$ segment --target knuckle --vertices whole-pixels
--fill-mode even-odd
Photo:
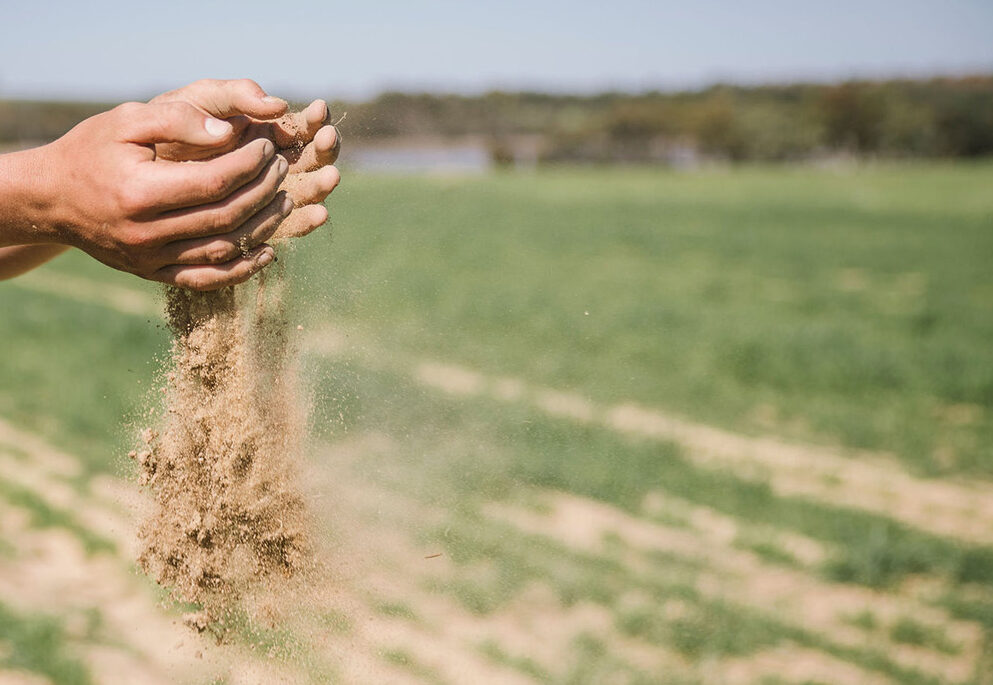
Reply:
[[[202,222],[202,228],[212,234],[224,233],[227,232],[228,222],[227,222],[224,210],[219,209],[211,212],[205,215]]]
[[[230,261],[240,255],[240,251],[238,247],[227,241],[219,241],[209,245],[206,249],[206,258],[209,263],[214,264],[222,264]]]
[[[120,208],[127,215],[134,215],[139,213],[148,208],[150,199],[148,191],[142,183],[136,182],[133,178],[122,183],[117,192],[117,201]]]
[[[192,270],[187,273],[187,276],[184,280],[183,287],[196,291],[204,292],[213,289],[214,284],[211,278],[201,270]]]
[[[177,120],[184,117],[196,115],[198,111],[192,104],[182,101],[172,101],[163,104],[161,108],[157,113],[159,121],[168,120]]]
[[[262,90],[258,83],[252,79],[245,78],[233,80],[233,83],[236,87],[254,92],[260,91]]]
[[[203,178],[203,188],[205,192],[209,197],[219,199],[226,196],[228,188],[228,180],[222,175],[218,173],[212,173]]]
[[[132,101],[123,103],[112,110],[124,118],[134,118],[142,115],[146,106],[142,103]]]
[[[130,268],[138,270],[143,268],[149,262],[150,250],[154,238],[148,231],[136,226],[131,226],[119,232],[117,239],[120,246],[123,259]]]
[[[241,213],[237,208],[229,206],[215,210],[209,216],[209,228],[216,233],[225,233],[232,230],[240,223]]]

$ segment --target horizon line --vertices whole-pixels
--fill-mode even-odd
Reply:
[[[969,68],[946,70],[897,70],[852,72],[848,74],[737,76],[714,76],[704,79],[687,79],[673,82],[635,85],[610,82],[583,87],[573,85],[532,82],[493,83],[482,86],[443,85],[426,80],[419,83],[386,84],[323,97],[328,100],[371,102],[385,94],[478,97],[499,93],[547,95],[555,97],[594,97],[604,95],[642,96],[656,94],[671,95],[701,93],[720,87],[751,89],[838,85],[848,83],[890,83],[993,78],[993,63]],[[130,96],[107,92],[90,95],[69,91],[58,94],[47,92],[19,91],[7,92],[0,86],[0,101],[78,104],[104,104],[146,99],[181,86],[173,85],[160,88],[150,87],[147,92]],[[305,102],[322,95],[301,98],[297,87],[282,88],[278,87],[266,89],[290,102]]]

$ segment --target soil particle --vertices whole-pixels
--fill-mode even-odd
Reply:
[[[169,370],[164,374],[166,409],[160,427],[142,432],[142,446],[133,453],[140,470],[140,482],[151,491],[157,507],[139,529],[139,566],[169,591],[175,600],[198,606],[185,623],[201,632],[207,630],[221,638],[257,600],[312,568],[313,553],[306,499],[296,481],[295,461],[299,456],[306,414],[296,391],[296,352],[285,334],[284,283],[279,273],[274,281],[259,281],[257,292],[245,285],[204,293],[171,288],[166,293],[167,320],[173,337]]]

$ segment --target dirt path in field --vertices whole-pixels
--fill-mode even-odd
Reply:
[[[693,463],[716,470],[729,471],[740,478],[768,483],[777,495],[802,497],[876,513],[938,535],[980,544],[993,544],[993,484],[919,478],[906,472],[895,458],[874,453],[858,452],[843,453],[817,446],[794,444],[771,437],[753,437],[678,418],[663,412],[633,404],[599,405],[580,395],[531,385],[517,379],[493,377],[456,365],[425,361],[416,366],[412,375],[418,382],[454,396],[485,396],[499,401],[526,402],[544,414],[582,423],[594,423],[623,434],[646,439],[679,443]]]
[[[611,616],[604,608],[585,603],[564,611],[555,595],[538,586],[493,615],[475,616],[429,584],[449,582],[455,571],[447,558],[430,556],[438,547],[418,544],[409,522],[443,521],[445,513],[392,492],[340,476],[344,467],[376,450],[396,449],[382,436],[363,436],[329,448],[324,456],[337,467],[311,473],[328,503],[328,525],[342,533],[335,547],[342,560],[334,584],[314,590],[313,605],[303,608],[288,627],[334,668],[343,683],[431,683],[495,682],[519,685],[535,682],[534,678],[486,653],[486,644],[499,644],[509,655],[535,661],[551,673],[567,662],[572,643],[583,632],[611,636],[610,649],[647,669],[687,667],[680,659],[627,641],[613,630]],[[304,673],[233,647],[219,648],[182,626],[178,615],[162,608],[145,579],[128,569],[134,535],[133,508],[150,506],[132,484],[107,476],[96,476],[83,491],[72,480],[82,475],[79,461],[0,419],[0,479],[17,484],[79,528],[38,528],[29,512],[0,496],[0,535],[14,547],[12,558],[0,564],[0,600],[22,614],[59,616],[69,628],[70,651],[81,658],[97,683],[204,683],[223,676],[232,685],[314,682]],[[115,547],[111,550],[88,552],[81,531]],[[328,616],[339,616],[349,624],[344,632],[321,622]],[[94,614],[99,617],[99,631],[86,632]],[[0,682],[16,677],[0,668]],[[383,610],[398,605],[403,611]]]
[[[315,605],[301,615],[299,628],[346,682],[477,682],[528,683],[535,679],[509,663],[529,663],[544,673],[564,677],[561,667],[574,661],[577,641],[592,636],[605,645],[611,658],[644,672],[703,677],[709,682],[747,683],[775,674],[801,680],[829,673],[848,673],[852,682],[881,683],[885,678],[821,651],[782,646],[749,656],[693,663],[673,651],[623,636],[608,608],[583,601],[565,608],[550,584],[534,583],[492,614],[472,615],[439,588],[473,569],[457,569],[429,543],[418,542],[417,529],[431,522],[442,524],[448,514],[398,494],[343,476],[351,465],[377,452],[388,454],[398,449],[386,436],[361,435],[329,447],[321,459],[336,466],[311,474],[329,504],[324,514],[344,533],[336,548],[344,559],[337,582],[315,597]],[[733,544],[741,525],[715,512],[654,494],[645,499],[643,516],[636,516],[596,501],[564,493],[538,492],[533,508],[494,502],[483,509],[491,519],[595,555],[616,559],[619,552],[603,547],[606,538],[619,539],[627,550],[621,560],[635,573],[657,573],[652,551],[705,563],[695,582],[702,595],[771,613],[837,643],[855,647],[874,640],[894,662],[948,682],[969,678],[982,642],[978,626],[957,620],[915,598],[826,583],[804,573],[769,564]],[[0,499],[0,533],[17,547],[14,561],[0,565],[0,598],[20,611],[57,613],[64,616],[97,683],[116,682],[124,673],[132,683],[202,682],[205,674],[226,674],[231,684],[307,682],[306,676],[234,651],[218,656],[214,648],[179,625],[175,617],[158,606],[144,581],[129,572],[121,558],[109,553],[87,554],[80,539],[64,529],[34,529],[27,512]],[[95,479],[82,494],[69,482],[81,472],[78,461],[0,420],[0,477],[32,492],[55,510],[77,514],[80,525],[123,548],[133,533],[125,513],[142,500],[130,484],[106,476]],[[868,636],[845,620],[867,608],[885,625],[906,614],[943,630],[961,651],[953,655],[886,642],[885,634]],[[314,625],[315,618],[328,615],[347,617],[350,628],[344,633]],[[98,635],[82,635],[83,615],[99,610],[102,626]],[[784,539],[814,560],[821,552],[814,540]],[[686,528],[653,520],[660,512],[685,518]]]
[[[340,583],[320,597],[315,612],[349,617],[347,632],[326,631],[314,644],[336,664],[345,682],[533,682],[519,663],[524,659],[546,673],[558,673],[583,635],[596,635],[627,663],[645,670],[702,677],[709,682],[750,682],[773,675],[799,680],[846,672],[853,682],[888,682],[885,678],[819,650],[778,647],[745,657],[692,664],[678,654],[622,636],[605,607],[582,603],[565,610],[549,586],[537,584],[494,613],[476,616],[436,589],[450,583],[455,570],[445,558],[425,560],[432,551],[418,544],[409,520],[425,521],[442,515],[428,507],[338,476],[339,472],[321,474],[335,520],[348,521],[360,537],[338,541],[347,558]],[[707,508],[673,498],[660,490],[647,496],[640,516],[567,493],[537,492],[540,508],[495,503],[483,508],[490,520],[605,558],[618,552],[604,546],[607,538],[624,544],[624,564],[638,573],[657,571],[656,552],[702,563],[694,586],[703,596],[766,612],[851,649],[870,644],[896,663],[946,682],[968,680],[983,651],[983,636],[977,624],[956,620],[932,605],[943,589],[920,585],[889,594],[820,580],[812,572],[832,551],[818,541],[776,527],[748,525]],[[849,452],[733,433],[632,404],[602,405],[576,394],[530,384],[522,379],[490,376],[462,366],[394,356],[334,329],[311,333],[309,347],[315,354],[356,359],[362,365],[410,375],[419,384],[457,399],[476,398],[526,405],[543,414],[586,425],[594,424],[634,439],[677,442],[696,465],[771,485],[774,492],[877,513],[918,529],[970,543],[993,544],[993,485],[914,477],[887,455]],[[15,454],[0,457],[0,476],[36,493],[55,509],[76,511],[81,524],[125,550],[131,530],[111,501],[130,498],[117,480],[104,478],[91,487],[93,497],[80,495],[64,479],[80,469],[75,460],[0,422],[0,441],[39,456],[39,470],[15,468]],[[150,315],[152,300],[135,291],[98,289],[75,280],[55,284],[28,281],[21,286],[106,306],[131,315]],[[119,603],[142,589],[135,578],[110,572],[56,538],[18,544],[50,560],[63,558],[126,589]],[[959,651],[950,653],[892,642],[887,629],[906,616],[942,630]],[[340,466],[377,450],[395,449],[385,436],[359,436],[332,447],[327,456]],[[56,592],[74,592],[71,578],[46,579],[41,561],[0,576],[0,598],[15,591],[10,579],[35,572]],[[794,558],[796,568],[768,562],[740,545],[743,538],[768,542]],[[166,673],[181,673],[191,655],[179,647],[153,663],[147,682]],[[86,652],[95,670],[127,659],[114,646],[99,645]],[[176,626],[146,599],[137,603],[162,623],[155,645],[169,644]],[[142,653],[120,620],[107,622],[134,653]],[[869,631],[852,623],[861,611],[870,610],[880,626]],[[384,611],[382,605],[405,605],[406,611]],[[485,651],[496,644],[503,657]],[[312,622],[300,630],[319,633]],[[63,530],[37,533],[64,537]]]
[[[846,451],[788,442],[777,438],[748,436],[676,417],[668,413],[630,403],[603,406],[575,393],[532,385],[521,379],[491,376],[454,364],[399,357],[338,330],[326,328],[309,335],[307,349],[321,355],[353,357],[370,366],[409,373],[417,382],[455,397],[486,397],[505,402],[523,402],[548,415],[587,424],[591,423],[640,439],[672,441],[682,446],[691,460],[702,467],[731,472],[744,479],[768,483],[777,495],[806,497],[834,505],[851,507],[886,516],[924,531],[972,543],[993,544],[993,483],[921,478],[908,473],[894,457],[877,453]],[[17,286],[110,307],[127,314],[157,315],[154,298],[127,288],[96,286],[88,279],[32,273],[10,282]]]
[[[447,591],[454,583],[477,571],[456,566],[434,543],[418,543],[429,525],[445,526],[451,513],[367,482],[340,477],[360,461],[378,453],[394,453],[399,447],[383,435],[361,435],[329,445],[320,458],[336,464],[335,473],[314,474],[336,506],[328,513],[339,529],[348,531],[338,551],[350,561],[343,589],[327,599],[355,618],[356,631],[348,640],[348,652],[337,655],[344,663],[359,656],[400,650],[443,683],[507,683],[511,685],[536,682],[533,675],[512,666],[510,660],[525,661],[558,681],[566,679],[563,670],[574,660],[575,641],[589,634],[602,640],[613,657],[649,673],[691,674],[694,668],[683,658],[659,647],[640,644],[623,636],[616,629],[609,609],[585,601],[566,608],[548,585],[536,583],[523,590],[519,596],[491,613],[477,614],[467,610]],[[375,607],[396,607],[385,615]],[[494,657],[495,652],[506,656],[505,662]]]
[[[668,525],[628,513],[604,503],[562,492],[544,492],[528,509],[500,502],[487,505],[486,512],[495,519],[508,522],[525,533],[541,535],[586,552],[625,562],[625,566],[651,577],[661,571],[658,563],[652,563],[650,554],[654,552],[700,563],[700,568],[687,577],[704,596],[764,613],[793,626],[813,632],[845,647],[858,648],[865,645],[870,636],[852,620],[863,612],[870,612],[880,626],[892,626],[905,616],[940,630],[959,650],[953,654],[891,642],[884,631],[876,631],[871,640],[897,664],[937,677],[943,682],[963,681],[972,675],[984,647],[984,634],[979,624],[953,619],[948,613],[908,593],[876,591],[865,587],[824,582],[813,573],[763,561],[758,555],[735,545],[737,523],[711,511],[706,521],[698,507],[682,526]],[[620,540],[628,551],[625,557],[607,540]]]
[[[0,419],[0,479],[31,497],[57,518],[54,524],[38,525],[33,510],[0,495],[0,536],[12,549],[0,564],[0,601],[25,616],[48,615],[63,619],[70,642],[70,651],[79,656],[91,672],[96,683],[130,682],[148,684],[202,683],[224,676],[231,685],[302,682],[293,670],[261,661],[238,647],[219,651],[213,643],[196,635],[180,623],[179,616],[160,605],[151,586],[131,569],[135,508],[144,500],[132,485],[105,476],[94,479],[86,490],[72,480],[81,474],[80,461]],[[13,676],[0,669],[0,681]],[[86,548],[96,542],[101,551]]]
[[[525,660],[552,678],[567,679],[562,666],[574,663],[576,642],[592,637],[605,645],[611,657],[643,672],[703,678],[705,682],[753,683],[777,673],[794,683],[833,673],[850,675],[845,682],[885,683],[889,678],[825,651],[784,645],[748,656],[694,662],[666,647],[630,638],[618,630],[616,608],[585,601],[563,606],[553,575],[525,587],[515,597],[491,613],[475,616],[441,590],[454,580],[478,578],[496,582],[487,565],[454,566],[430,544],[418,544],[426,527],[444,525],[450,514],[396,492],[341,476],[356,462],[402,451],[384,435],[358,435],[328,447],[320,458],[336,465],[335,474],[325,473],[320,488],[336,504],[331,519],[355,533],[341,548],[351,560],[349,590],[330,599],[363,625],[349,641],[351,658],[399,649],[444,682],[526,682],[519,673],[513,678],[479,654],[488,647],[520,662]],[[541,536],[610,562],[620,561],[633,574],[652,579],[669,573],[657,553],[700,564],[688,577],[704,597],[772,617],[847,649],[858,650],[868,645],[897,665],[947,683],[969,680],[983,656],[984,638],[980,625],[956,619],[910,589],[886,592],[824,581],[812,572],[770,563],[734,544],[742,525],[713,511],[678,501],[659,503],[657,494],[646,498],[643,515],[634,515],[601,502],[561,492],[534,491],[525,505],[496,501],[482,506],[487,518],[497,524],[509,524],[526,536]],[[893,642],[887,630],[906,616],[940,631],[956,649],[951,653]],[[789,535],[777,539],[815,561],[822,552],[813,541]],[[661,524],[656,518],[660,510],[683,517],[686,526]],[[398,615],[384,617],[369,609],[380,603],[404,608]],[[878,626],[869,630],[853,622],[862,612],[870,612]],[[646,602],[635,593],[620,605]],[[657,609],[664,612],[680,610],[671,602]]]

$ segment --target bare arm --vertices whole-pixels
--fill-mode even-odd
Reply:
[[[35,245],[28,245],[0,247],[0,280],[12,278],[31,270],[52,259],[69,248],[66,246],[55,244],[39,244]]]
[[[55,242],[57,238],[53,231],[43,227],[50,208],[44,195],[33,191],[32,187],[45,182],[42,177],[47,173],[38,155],[30,150],[0,156],[0,279],[12,278],[32,269],[62,253],[68,247]]]
[[[0,279],[13,277],[40,265],[74,245],[111,266],[146,277],[202,290],[245,280],[272,258],[265,240],[305,235],[327,221],[324,200],[341,179],[333,165],[341,145],[338,131],[330,125],[327,105],[319,100],[301,112],[286,115],[286,102],[268,96],[253,80],[201,81],[158,97],[145,106],[132,103],[84,122],[62,140],[42,148],[0,156]],[[205,136],[202,128],[191,125],[189,106],[226,131]],[[102,122],[118,130],[140,129],[136,137],[106,136]],[[193,186],[215,188],[219,194],[208,196],[193,191]],[[155,191],[167,180],[170,192],[182,191],[183,197]],[[170,160],[203,160],[181,167],[183,175]],[[289,164],[273,157],[272,145],[289,159]],[[263,152],[258,164],[252,165],[250,149]],[[74,135],[84,129],[90,136]],[[267,138],[271,147],[259,146]]]
[[[223,147],[236,135],[231,125],[183,103],[144,104],[129,103],[86,120],[51,145],[0,156],[0,247],[23,247],[6,253],[10,274],[23,271],[45,255],[54,255],[61,245],[75,246],[109,266],[146,278],[204,291],[242,282],[273,260],[272,248],[265,243],[292,209],[292,202],[278,189],[289,168],[270,140],[252,140],[209,160],[185,163],[156,160],[154,144],[177,141],[207,148]]]

